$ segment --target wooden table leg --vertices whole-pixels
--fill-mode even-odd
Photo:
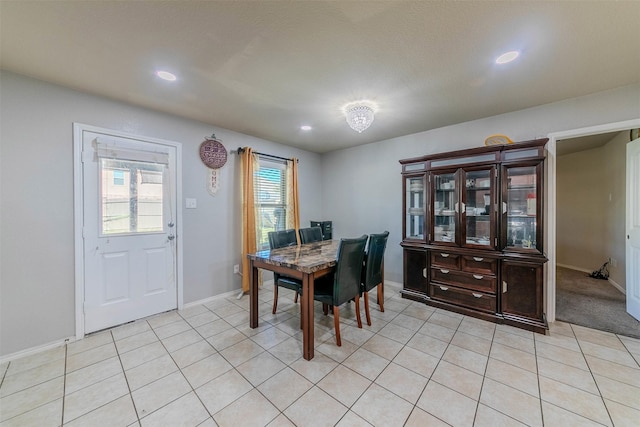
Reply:
[[[304,274],[303,279],[303,290],[300,303],[303,305],[302,311],[303,335],[303,356],[305,360],[311,360],[314,356],[314,314],[313,305],[314,301],[313,297],[314,293],[314,279],[312,274]]]
[[[254,266],[253,259],[250,263],[251,267],[250,269],[251,273],[250,288],[249,292],[250,298],[250,328],[258,328],[258,272],[259,274],[258,268]]]

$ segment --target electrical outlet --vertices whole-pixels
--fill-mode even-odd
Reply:
[[[234,274],[239,274],[239,265],[237,264],[233,266],[233,270]]]
[[[616,268],[618,265],[617,259],[613,258],[610,258],[610,263],[612,267]]]

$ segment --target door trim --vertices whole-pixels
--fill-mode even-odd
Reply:
[[[554,322],[556,317],[556,228],[557,224],[556,217],[556,169],[557,165],[556,156],[556,150],[557,140],[610,132],[621,131],[640,127],[640,119],[636,119],[556,132],[548,133],[549,141],[547,145],[548,154],[546,164],[547,189],[545,197],[545,217],[546,222],[545,235],[548,262],[546,264],[546,303],[545,311],[548,323]]]
[[[74,201],[74,244],[75,280],[75,305],[76,339],[82,339],[85,333],[84,296],[84,272],[83,229],[84,225],[83,210],[84,199],[83,194],[82,152],[83,132],[93,132],[120,137],[134,139],[147,142],[174,147],[176,151],[176,168],[175,172],[176,186],[176,233],[177,237],[176,254],[176,269],[177,305],[178,309],[182,309],[184,304],[183,299],[183,247],[182,238],[183,234],[181,201],[182,197],[182,143],[126,133],[74,122],[73,127]]]

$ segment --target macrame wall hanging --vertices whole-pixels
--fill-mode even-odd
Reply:
[[[227,163],[227,152],[221,141],[215,137],[215,133],[210,136],[212,137],[205,137],[205,141],[201,143],[199,151],[202,162],[210,169],[207,178],[207,189],[211,195],[215,195],[219,189],[220,183],[220,174],[219,169]]]

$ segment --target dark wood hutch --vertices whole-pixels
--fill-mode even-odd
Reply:
[[[546,138],[530,141],[449,152],[402,160],[403,192],[403,297],[448,310],[545,334],[548,328],[543,309],[543,269],[547,259],[544,252],[543,237],[544,162]]]

